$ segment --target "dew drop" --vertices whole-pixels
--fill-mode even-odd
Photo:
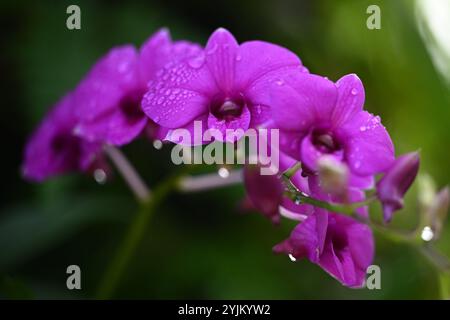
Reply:
[[[127,70],[128,66],[128,62],[124,62],[120,64],[119,63],[118,70],[120,73],[124,73]]]
[[[295,262],[297,259],[291,254],[288,255],[290,260],[293,262]]]
[[[361,132],[363,132],[367,130],[367,127],[365,126],[361,126],[360,129]]]
[[[159,150],[161,149],[163,145],[161,140],[157,139],[153,141],[153,146],[155,149]]]
[[[378,124],[382,121],[381,120],[380,116],[376,116],[373,118],[373,122],[376,124]]]
[[[105,171],[102,169],[99,168],[94,170],[93,175],[94,179],[97,183],[102,185],[106,183],[107,179],[107,175]]]
[[[421,233],[421,236],[422,240],[427,241],[425,242],[431,241],[434,237],[434,233],[432,229],[428,226],[425,226]]]
[[[160,97],[157,101],[157,104],[160,105],[164,102],[165,98],[164,100],[164,97]]]
[[[199,55],[197,56],[192,58],[188,60],[188,62],[189,66],[195,69],[201,68],[204,65],[205,59],[204,55]]]
[[[356,88],[354,88],[351,90],[351,94],[353,95],[357,95],[358,91]]]
[[[218,175],[223,178],[225,179],[229,177],[230,173],[229,170],[224,167],[221,167],[218,171]]]
[[[214,44],[207,52],[208,55],[212,55],[213,54],[217,51],[218,45],[216,44]]]
[[[280,86],[282,86],[284,83],[285,82],[281,79],[280,79],[276,81],[276,84]]]

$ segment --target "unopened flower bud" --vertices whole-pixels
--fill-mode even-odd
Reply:
[[[382,204],[384,220],[387,222],[391,220],[393,212],[402,208],[403,206],[403,197],[413,182],[418,172],[420,161],[419,154],[416,152],[412,152],[398,157],[382,178],[377,184],[377,191],[378,197]]]
[[[418,201],[420,208],[421,212],[426,212],[431,205],[436,195],[436,188],[435,183],[431,176],[427,174],[422,174],[418,176]]]
[[[348,167],[343,163],[337,160],[331,156],[322,156],[318,161],[318,171],[322,190],[326,192],[339,197],[346,201],[347,195],[349,172]]]
[[[436,195],[427,212],[427,217],[435,236],[435,240],[439,236],[442,230],[443,225],[446,218],[449,206],[449,188],[445,187],[438,193]]]

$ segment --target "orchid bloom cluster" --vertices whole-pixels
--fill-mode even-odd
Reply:
[[[274,247],[274,252],[287,254],[293,259],[306,258],[318,265],[343,284],[350,287],[363,287],[367,267],[372,263],[374,255],[374,241],[371,228],[359,218],[369,220],[367,205],[355,206],[354,216],[349,216],[300,200],[312,198],[323,203],[349,205],[366,201],[366,191],[371,190],[383,206],[384,220],[389,223],[394,212],[403,207],[403,197],[415,178],[419,165],[419,154],[414,152],[396,158],[390,136],[378,117],[364,110],[365,91],[361,80],[354,74],[347,75],[334,82],[325,77],[310,73],[297,55],[283,47],[263,41],[250,41],[239,44],[230,32],[219,28],[210,37],[205,47],[186,41],[172,41],[167,30],[163,29],[154,34],[138,49],[131,45],[115,47],[100,59],[76,87],[56,104],[30,139],[25,150],[23,172],[27,179],[40,182],[53,176],[73,171],[88,171],[105,164],[102,145],[110,145],[120,147],[141,136],[172,142],[170,132],[178,127],[193,131],[195,121],[201,121],[203,130],[214,128],[224,133],[227,129],[269,128],[279,130],[280,169],[289,175],[261,175],[256,166],[246,165],[243,174],[248,199],[254,207],[277,224],[282,216],[298,221],[289,238]],[[286,176],[290,187],[286,190]],[[375,177],[382,175],[376,184]]]

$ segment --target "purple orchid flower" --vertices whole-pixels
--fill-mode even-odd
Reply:
[[[272,84],[271,93],[271,103],[275,125],[280,128],[280,148],[295,159],[301,161],[306,172],[317,172],[317,161],[325,155],[347,164],[350,170],[349,185],[361,188],[368,188],[373,186],[374,180],[373,175],[384,171],[394,162],[394,148],[391,140],[379,117],[363,111],[364,97],[364,89],[360,80],[356,75],[352,74],[343,77],[335,83],[325,78],[313,74],[297,72],[290,72],[277,82]]]
[[[199,46],[185,41],[172,42],[168,30],[162,29],[150,37],[138,52],[131,44],[111,49],[107,55],[101,58],[77,88],[75,97],[77,110],[80,122],[76,129],[76,134],[90,141],[98,141],[119,146],[129,143],[140,134],[148,123],[148,119],[141,109],[141,100],[146,90],[147,84],[166,65],[195,54],[201,50]],[[149,123],[156,138],[167,133],[163,131],[155,130],[155,124]]]
[[[295,220],[301,221],[305,219],[310,215],[314,213],[314,206],[306,204],[296,204],[284,194],[285,188],[279,176],[275,175],[261,175],[259,165],[245,165],[243,173],[244,183],[246,191],[247,202],[251,205],[251,209],[257,210],[275,223],[280,222],[280,214]],[[299,170],[290,180],[299,191],[306,195],[313,195],[316,199],[338,203],[352,203],[362,201],[366,198],[363,191],[357,188],[351,187],[346,188],[346,196],[344,200],[339,194],[334,194],[326,193],[321,186],[318,175],[311,175],[306,178]],[[284,171],[293,166],[297,161],[280,152],[280,170]],[[363,206],[356,209],[356,212],[363,217],[368,217],[368,206]]]
[[[73,94],[69,93],[59,101],[44,119],[38,128],[33,134],[26,145],[24,157],[24,162],[22,168],[24,177],[30,180],[40,182],[53,176],[74,171],[87,171],[93,165],[96,160],[100,160],[99,154],[101,146],[97,143],[89,142],[73,134],[73,129],[77,123],[77,119],[74,113]]]
[[[377,191],[378,197],[383,206],[383,216],[385,221],[388,222],[392,219],[393,212],[402,208],[403,206],[403,197],[415,179],[419,169],[420,159],[418,152],[413,152],[398,157],[377,184]]]
[[[273,248],[274,252],[287,254],[294,259],[307,258],[312,262],[318,265],[344,285],[353,288],[359,288],[363,286],[367,268],[370,266],[374,256],[374,243],[372,231],[367,225],[359,223],[348,217],[328,212],[322,209],[316,208],[315,214],[311,215],[304,221],[295,227],[289,238]]]
[[[270,43],[259,41],[253,41],[245,42],[239,45],[231,33],[222,28],[215,31],[209,39],[203,52],[196,56],[169,67],[149,86],[149,91],[145,94],[142,104],[144,112],[155,122],[164,127],[174,128],[186,128],[192,132],[194,121],[200,121],[202,125],[202,130],[217,129],[224,135],[227,129],[243,129],[254,128],[266,122],[270,117],[270,105],[267,105],[269,84],[277,79],[288,70],[299,69],[304,69],[299,58],[289,50]],[[234,142],[240,136],[231,138],[230,142]]]

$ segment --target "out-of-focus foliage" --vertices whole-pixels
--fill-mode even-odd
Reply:
[[[0,4],[2,39],[0,66],[1,74],[2,183],[0,218],[0,297],[69,298],[90,298],[138,206],[118,175],[104,186],[97,185],[90,176],[74,175],[58,178],[41,185],[25,183],[20,176],[21,153],[26,138],[51,104],[75,85],[96,59],[113,46],[129,42],[138,45],[160,26],[168,26],[176,39],[185,38],[205,43],[208,34],[220,26],[230,29],[240,41],[259,39],[278,43],[296,52],[310,70],[335,80],[347,73],[358,73],[366,86],[366,109],[381,116],[395,143],[397,154],[421,149],[421,170],[434,176],[438,185],[448,184],[450,177],[449,125],[450,113],[449,87],[436,70],[417,28],[415,1],[326,1],[277,0],[261,2],[232,0],[221,3],[214,1],[137,1],[76,1],[82,11],[82,30],[69,31],[66,27],[66,7],[74,1],[4,1]],[[293,263],[283,256],[274,256],[270,248],[289,234],[293,224],[285,221],[277,228],[258,214],[240,215],[238,205],[244,194],[242,185],[203,193],[186,195],[173,194],[158,210],[138,251],[116,294],[120,298],[264,298],[268,299],[327,298],[436,298],[439,292],[438,281],[431,266],[411,249],[377,237],[376,262],[382,269],[382,290],[354,290],[343,287],[317,267],[305,261]],[[137,141],[123,150],[150,184],[154,185],[174,169],[170,161],[170,149],[154,150],[147,141]],[[394,218],[394,225],[411,228],[416,220],[416,191],[414,187],[408,195],[406,208]],[[82,291],[66,290],[66,267],[71,264],[80,265],[82,272]],[[372,3],[381,7],[382,30],[368,30],[366,9]],[[450,231],[447,226],[438,246],[450,255]]]

